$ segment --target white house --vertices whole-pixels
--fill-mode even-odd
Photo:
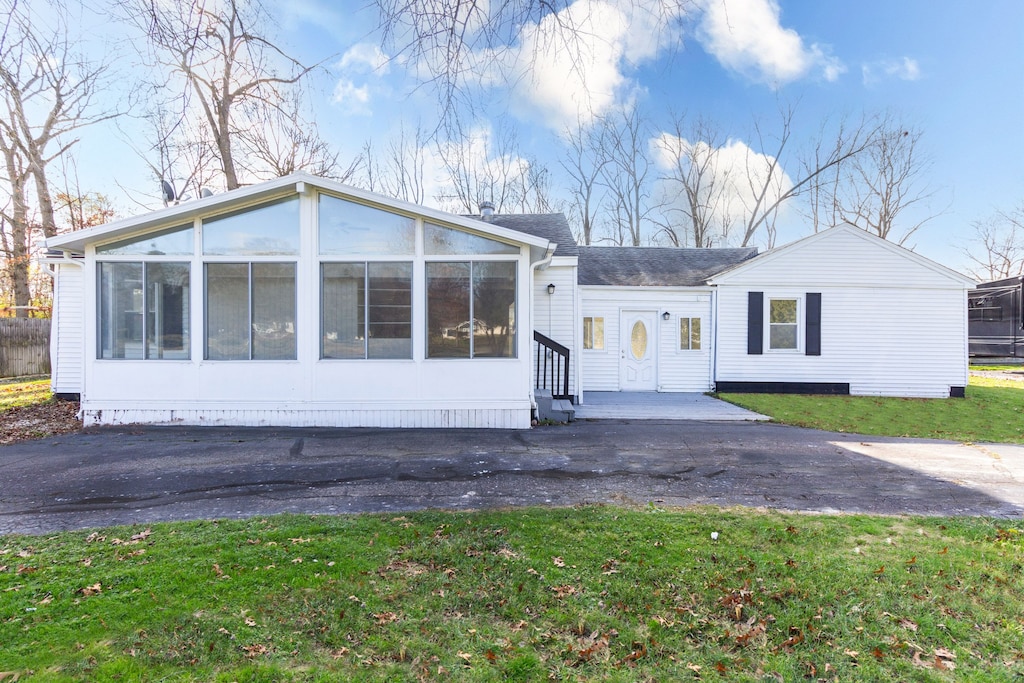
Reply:
[[[966,291],[972,280],[850,226],[841,226],[758,256],[754,249],[668,249],[577,247],[561,214],[458,216],[397,201],[301,173],[47,240],[55,283],[52,359],[54,393],[80,396],[86,424],[148,423],[419,427],[528,427],[539,387],[584,402],[588,391],[705,391],[718,389],[816,391],[925,396],[960,395],[967,381]]]

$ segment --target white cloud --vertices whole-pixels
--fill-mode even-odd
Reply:
[[[636,86],[627,75],[628,70],[643,62],[654,59],[662,48],[679,37],[672,23],[682,16],[676,4],[643,6],[629,0],[577,0],[556,14],[549,14],[538,23],[525,25],[520,33],[518,45],[478,55],[479,64],[487,66],[484,81],[489,84],[510,82],[512,106],[518,115],[539,119],[555,130],[590,122],[594,117],[609,111],[629,98]]]
[[[373,72],[379,74],[387,73],[390,61],[388,56],[375,44],[369,43],[357,43],[347,50],[342,57],[338,65],[342,70],[351,73],[362,73]]]
[[[921,75],[920,66],[916,60],[908,57],[896,60],[883,60],[862,64],[862,76],[864,85],[870,86],[884,79],[895,79],[907,81],[915,81],[920,79]]]
[[[776,0],[703,0],[703,12],[696,36],[705,49],[725,67],[772,86],[777,87],[804,77],[816,70],[827,80],[834,82],[846,69],[841,61],[827,53],[827,48],[817,44],[806,46],[801,36],[793,29],[783,27],[780,22],[780,8]]]
[[[341,79],[336,85],[332,97],[332,101],[339,106],[349,115],[369,115],[373,113],[370,107],[370,96],[369,87],[365,85],[358,87],[349,79]]]
[[[711,223],[715,226],[716,236],[723,246],[737,243],[742,237],[742,225],[757,201],[756,192],[767,184],[768,190],[762,201],[762,206],[771,205],[793,186],[793,181],[777,163],[774,157],[756,152],[740,140],[729,139],[720,147],[713,147],[701,141],[695,143],[668,133],[663,133],[650,141],[655,163],[664,176],[669,176],[681,166],[685,173],[691,162],[697,166],[706,169],[707,175],[701,179],[702,202],[711,208]],[[665,203],[666,215],[672,217],[673,208],[689,212],[686,197],[681,194],[678,182],[663,179],[656,182],[656,196]]]

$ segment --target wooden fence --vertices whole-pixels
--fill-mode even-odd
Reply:
[[[0,318],[0,377],[14,377],[19,376],[49,374],[51,370],[50,365],[49,346],[51,323],[50,319],[18,318]]]

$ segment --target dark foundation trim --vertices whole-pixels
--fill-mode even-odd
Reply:
[[[785,382],[749,382],[721,381],[716,383],[716,391],[722,393],[765,393],[806,394],[850,395],[850,383]]]

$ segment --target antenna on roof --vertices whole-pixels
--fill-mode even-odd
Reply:
[[[170,203],[176,201],[176,195],[173,186],[168,181],[161,179],[161,186],[163,197],[165,207]]]
[[[204,187],[205,188],[201,188],[200,194],[201,198],[205,198],[213,196],[214,193],[209,189]]]

